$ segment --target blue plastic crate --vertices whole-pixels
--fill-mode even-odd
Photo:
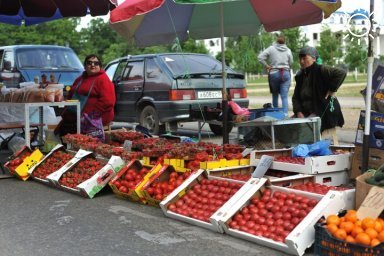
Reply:
[[[266,116],[275,118],[281,120],[285,118],[285,116],[282,108],[262,108],[260,109],[249,109],[250,113],[251,111],[250,120]]]

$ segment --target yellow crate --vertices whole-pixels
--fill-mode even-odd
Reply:
[[[16,175],[21,179],[25,181],[29,178],[28,170],[38,163],[44,156],[39,149],[37,149],[33,151],[32,154],[24,159],[22,164],[18,166],[15,170]]]
[[[171,165],[175,167],[185,167],[185,160],[183,159],[164,159],[164,164]]]
[[[156,166],[152,168],[150,172],[143,178],[142,182],[139,183],[134,190],[135,193],[140,201],[145,204],[146,202],[147,204],[146,199],[143,193],[143,186],[154,176],[160,171],[167,167],[162,166],[161,164],[157,164]]]
[[[230,167],[239,166],[240,164],[238,159],[234,159],[230,160],[227,160],[225,164],[225,167]]]
[[[250,159],[240,159],[239,164],[239,165],[243,166],[248,165],[250,165]]]

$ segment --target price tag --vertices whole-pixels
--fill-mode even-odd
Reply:
[[[260,178],[264,176],[264,175],[267,171],[273,162],[274,157],[272,156],[266,155],[262,155],[262,156],[257,166],[255,171],[253,172],[252,177],[255,178]]]
[[[132,148],[132,141],[128,140],[125,140],[123,146],[123,147],[126,151],[130,152]]]
[[[253,148],[248,148],[244,149],[244,151],[242,153],[242,157],[245,157],[250,154],[253,150]]]
[[[362,219],[366,217],[376,218],[380,215],[384,208],[384,189],[377,186],[373,186],[370,190],[357,212],[358,219]]]

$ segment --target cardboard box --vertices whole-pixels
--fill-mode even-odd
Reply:
[[[357,215],[359,219],[363,219],[367,217],[375,218],[379,217],[382,213],[384,209],[384,189],[383,187],[373,186],[369,191],[365,198],[361,204],[357,211]]]
[[[356,209],[358,209],[366,197],[372,187],[374,187],[374,185],[369,184],[365,182],[365,180],[373,175],[373,173],[371,172],[366,172],[360,175],[361,176],[356,177],[356,194],[355,201]]]
[[[61,187],[59,183],[58,182],[63,173],[64,173],[70,169],[80,161],[81,161],[81,159],[87,156],[92,154],[92,152],[83,150],[80,149],[75,155],[74,158],[73,158],[58,170],[47,176],[47,179],[51,184],[52,185],[59,188]]]
[[[125,163],[120,157],[116,156],[112,156],[107,163],[90,178],[84,181],[79,184],[74,188],[65,186],[60,183],[60,179],[62,175],[68,171],[70,171],[74,168],[83,160],[88,157],[93,157],[89,151],[85,151],[79,150],[75,157],[65,165],[57,171],[48,176],[47,178],[49,182],[53,183],[55,187],[71,192],[75,193],[88,198],[93,198],[101,189],[105,187],[108,183],[124,165]]]
[[[145,200],[142,200],[137,193],[136,189],[138,188],[147,181],[151,177],[161,169],[162,165],[158,163],[155,167],[149,166],[143,166],[139,160],[132,160],[122,168],[120,170],[117,174],[109,183],[109,185],[117,197],[135,202],[140,202],[145,203]],[[143,167],[149,168],[150,170],[135,186],[135,188],[133,189],[128,188],[128,192],[126,193],[121,192],[114,183],[119,180],[121,180],[124,175],[125,177],[125,175],[129,169],[134,169],[138,174]]]
[[[352,166],[351,171],[350,178],[355,178],[361,175],[362,174],[362,170],[361,168],[362,164],[362,160],[363,150],[362,146],[356,145],[354,153],[352,159]],[[376,169],[381,166],[384,162],[384,150],[382,150],[374,148],[370,148],[369,150],[368,161],[368,169]]]
[[[155,206],[159,206],[159,203],[163,200],[158,200],[153,197],[148,193],[147,189],[153,184],[157,182],[169,181],[170,179],[170,175],[171,173],[176,171],[174,167],[170,165],[164,165],[152,176],[147,180],[144,182],[139,184],[135,190],[135,191],[141,200],[150,205]],[[179,175],[183,175],[183,172],[179,172],[178,171]]]
[[[95,174],[95,175],[81,183],[77,187],[77,191],[79,191],[81,195],[87,197],[92,198],[100,191],[101,191],[123,166],[125,162],[118,156],[112,156],[106,165]]]
[[[11,175],[18,177],[15,171],[18,166],[22,164],[24,159],[32,154],[32,150],[28,147],[27,146],[23,146],[22,148],[9,157],[7,162],[2,166],[5,167]],[[17,160],[20,159],[19,164],[15,165],[13,163],[14,161],[12,160]]]
[[[40,178],[35,175],[35,170],[38,168],[50,158],[54,153],[58,151],[62,151],[72,154],[73,158],[75,156],[76,152],[67,152],[67,151],[64,146],[65,145],[58,144],[60,145],[57,145],[47,154],[34,166],[28,170],[28,173],[32,179],[45,184],[50,184],[48,180],[49,179]],[[61,168],[57,168],[59,169],[52,169],[50,170],[51,172],[52,173],[56,171]]]
[[[315,174],[331,172],[336,172],[344,170],[351,170],[351,165],[352,153],[346,153],[336,154],[325,156],[318,156],[306,157],[304,164],[298,164],[283,162],[274,161],[270,167],[271,169],[288,171],[306,174]],[[256,150],[251,152],[251,165],[257,166],[263,154],[273,156],[275,157],[280,156],[292,156],[292,148],[289,149],[263,150]]]
[[[29,175],[28,170],[34,166],[42,159],[44,155],[41,153],[39,149],[35,149],[31,154],[31,155],[26,157],[23,161],[22,164],[18,166],[15,170],[15,176],[16,176],[24,181],[26,181],[29,177]]]
[[[372,111],[371,112],[370,122],[369,141],[369,147],[371,148],[384,149],[384,113],[380,113]],[[358,127],[355,140],[355,144],[358,145],[362,145],[363,143],[364,134],[365,120],[365,114],[366,116],[365,110],[361,110],[358,125]]]
[[[223,217],[219,220],[219,224],[227,234],[243,239],[265,246],[290,254],[297,255],[303,255],[306,249],[310,247],[314,243],[315,235],[314,225],[322,216],[337,212],[345,207],[344,201],[342,199],[340,194],[332,191],[323,196],[312,194],[314,195],[307,195],[296,190],[293,190],[281,187],[271,186],[267,186],[273,191],[273,192],[278,191],[289,193],[293,193],[307,197],[319,200],[318,204],[313,208],[311,212],[289,233],[284,242],[278,242],[271,239],[259,236],[253,235],[250,233],[230,228],[229,223],[234,215],[244,207],[248,205],[253,197],[260,197],[263,191],[268,187],[264,185],[257,190],[249,190],[249,192],[243,195],[241,199],[226,212],[222,214]]]

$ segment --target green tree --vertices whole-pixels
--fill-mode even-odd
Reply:
[[[5,24],[0,24],[0,29],[2,32],[0,35],[0,45],[32,44],[48,44],[59,45],[63,46],[67,45],[71,46],[75,50],[80,47],[78,37],[79,39],[79,32],[76,31],[76,27],[79,23],[79,19],[73,18],[67,18],[39,24],[30,26],[17,26]]]
[[[324,64],[332,66],[335,66],[343,55],[341,46],[342,44],[342,32],[333,33],[329,28],[330,27],[325,26],[320,34],[320,43],[318,47],[317,46],[317,50],[322,59]]]
[[[361,40],[356,40],[355,41],[353,37],[347,37],[346,40],[346,52],[344,60],[345,64],[347,65],[349,70],[352,71],[356,69],[357,68],[359,72],[363,72],[365,70],[366,66],[366,61],[368,52],[367,51],[367,46],[364,40],[360,41]]]

